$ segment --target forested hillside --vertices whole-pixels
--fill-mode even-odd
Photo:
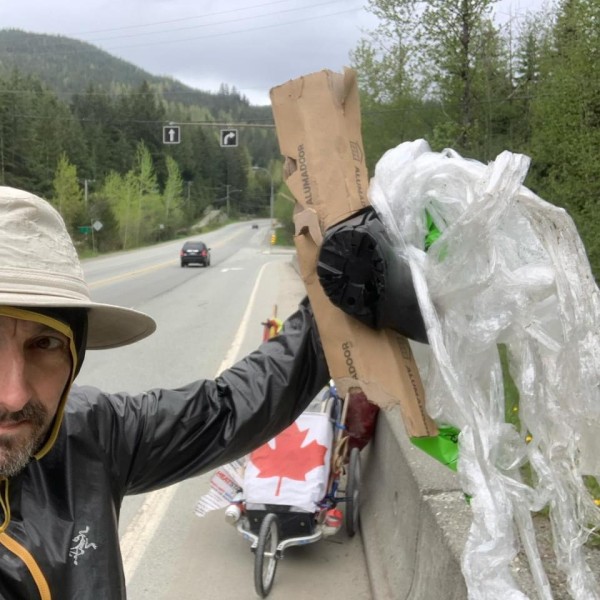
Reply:
[[[37,76],[62,99],[68,100],[71,96],[85,90],[90,83],[114,93],[119,93],[125,89],[138,87],[145,82],[167,101],[189,106],[201,106],[209,110],[216,118],[224,114],[236,118],[262,119],[271,118],[270,107],[254,107],[232,87],[225,85],[219,94],[193,89],[172,78],[153,75],[88,43],[62,36],[37,34],[12,29],[0,30],[0,74],[8,74],[15,68],[24,74]]]
[[[194,90],[172,79],[155,77],[88,44],[62,37],[0,30],[0,183],[27,189],[50,199],[61,211],[74,237],[85,243],[91,222],[102,221],[101,249],[126,248],[169,237],[196,221],[208,205],[226,209],[230,215],[268,215],[270,183],[267,173],[251,169],[255,165],[271,170],[273,161],[279,156],[270,107],[254,107],[234,89],[224,88],[217,94]],[[223,127],[238,128],[238,147],[221,147],[219,133]],[[163,144],[163,128],[173,122],[181,128],[180,144]]]
[[[171,79],[156,77],[87,44],[61,37],[0,30],[0,182],[36,190],[58,204],[72,227],[103,215],[113,235],[104,235],[108,247],[127,247],[171,234],[194,221],[208,204],[228,206],[232,214],[267,214],[270,179],[268,174],[251,166],[265,167],[273,174],[276,191],[281,186],[281,162],[273,127],[270,107],[253,107],[231,87],[214,94],[191,89]],[[600,2],[596,0],[560,0],[552,10],[515,16],[501,23],[491,15],[497,0],[430,0],[416,4],[411,0],[367,0],[367,8],[378,17],[381,25],[353,50],[352,65],[358,72],[361,101],[363,140],[370,170],[385,151],[408,139],[425,138],[435,151],[447,147],[485,163],[504,150],[526,153],[533,159],[526,184],[546,200],[566,208],[577,223],[596,275],[600,273],[600,221],[597,208],[600,187]],[[238,148],[220,148],[218,136],[220,124],[242,122]],[[182,144],[166,147],[162,142],[162,126],[171,122],[181,124]],[[275,210],[291,212],[291,203],[281,200]]]

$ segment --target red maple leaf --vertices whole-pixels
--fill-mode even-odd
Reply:
[[[324,458],[328,448],[320,444],[314,440],[304,447],[302,445],[308,435],[309,429],[300,430],[296,422],[275,437],[275,448],[271,448],[270,444],[265,444],[250,454],[250,459],[259,471],[258,477],[262,478],[279,477],[275,496],[279,495],[281,484],[284,477],[298,481],[305,481],[307,473],[316,467],[324,465]]]

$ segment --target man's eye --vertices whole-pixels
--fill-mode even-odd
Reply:
[[[52,336],[43,336],[36,339],[34,344],[38,349],[47,350],[51,350],[58,349],[66,347],[66,342],[61,338],[56,337]]]

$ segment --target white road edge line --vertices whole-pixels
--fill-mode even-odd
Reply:
[[[166,512],[179,484],[175,484],[150,493],[121,537],[120,544],[126,582],[131,582],[148,545],[154,536]],[[251,312],[263,274],[267,266],[273,264],[272,260],[261,267],[245,311],[233,342],[225,358],[217,370],[216,376],[233,364],[236,359],[242,343],[247,331]]]
[[[266,267],[275,263],[271,261],[264,264],[261,268],[258,275],[244,314],[233,342],[225,358],[218,369],[216,375],[232,365],[237,358],[241,345],[247,332],[250,319],[250,315],[258,292],[259,285]]]

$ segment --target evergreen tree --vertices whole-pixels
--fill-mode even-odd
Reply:
[[[166,176],[163,158],[162,127],[165,122],[165,111],[163,105],[145,80],[139,87],[120,96],[116,109],[116,114],[115,118],[123,138],[127,140],[130,152],[130,157],[134,156],[141,141],[150,154],[154,163],[160,167],[157,174],[158,180],[164,182]]]
[[[511,62],[511,78],[513,82],[514,90],[510,100],[513,111],[513,116],[509,122],[510,131],[511,147],[527,153],[531,153],[532,119],[532,103],[538,93],[541,75],[541,62],[550,33],[548,25],[537,16],[528,16],[522,24],[517,41],[516,51]]]
[[[115,110],[111,99],[107,92],[94,84],[90,84],[85,93],[73,96],[71,104],[71,110],[74,117],[80,122],[87,150],[87,161],[81,168],[87,176],[100,181],[112,170],[121,170],[124,161],[117,154],[119,131],[115,121]]]
[[[246,197],[248,186],[248,173],[251,167],[251,162],[246,150],[240,146],[236,148],[223,148],[222,151],[224,158],[223,164],[224,168],[224,172],[220,178],[220,182],[225,182],[228,205],[227,210],[228,216],[237,215],[241,212],[245,212],[243,207],[246,202]]]
[[[73,153],[76,157],[81,158],[80,132],[77,123],[71,118],[67,107],[41,85],[40,81],[32,77],[25,77],[15,70],[8,76],[0,79],[0,180],[5,185],[26,189],[41,195],[49,195],[52,191],[52,183],[55,169],[62,152]]]
[[[600,153],[600,72],[598,68],[600,61],[600,4],[595,0],[568,0],[562,4],[552,35],[551,44],[541,64],[541,74],[536,96],[532,104],[532,137],[531,148],[534,161],[536,191],[545,198],[568,209],[576,222],[587,249],[595,273],[600,273],[600,244],[597,233],[598,198],[600,194]]]

